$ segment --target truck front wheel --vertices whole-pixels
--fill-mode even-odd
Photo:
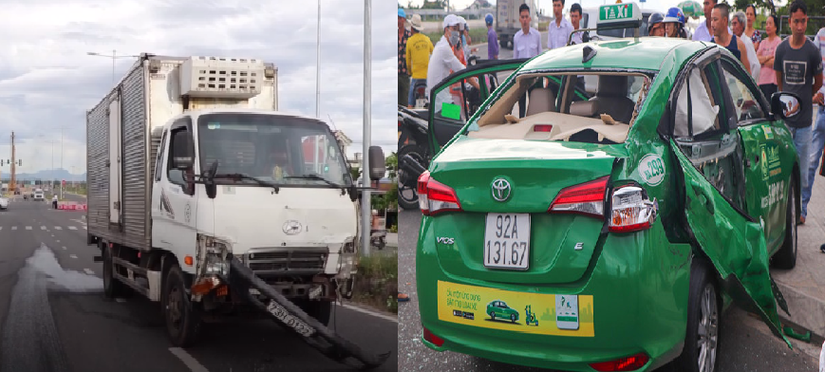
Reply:
[[[200,314],[195,304],[191,303],[185,287],[184,275],[177,263],[174,263],[166,273],[163,279],[162,300],[161,298],[168,335],[173,345],[179,347],[186,347],[191,345],[196,341],[199,331],[201,323]]]

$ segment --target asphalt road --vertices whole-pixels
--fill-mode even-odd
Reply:
[[[50,203],[14,200],[7,211],[0,211],[0,279],[0,356],[0,372],[107,371],[211,371],[344,371],[350,368],[328,359],[271,321],[232,320],[208,325],[203,329],[201,343],[185,350],[170,347],[159,305],[139,296],[114,301],[105,299],[102,294],[101,264],[92,261],[96,250],[85,244],[85,221],[83,212],[50,210]],[[336,307],[332,327],[345,338],[372,352],[391,352],[391,357],[378,371],[397,371],[397,320],[347,305]]]
[[[424,346],[420,340],[422,330],[420,325],[415,278],[415,248],[421,215],[418,211],[400,211],[399,218],[399,291],[410,295],[411,301],[399,304],[398,350],[402,350],[399,361],[399,371],[471,371],[476,372],[525,371],[547,371],[543,369],[527,368],[504,364],[462,354],[450,352],[438,353]],[[819,345],[813,345],[791,339],[794,349],[789,349],[783,342],[772,335],[764,323],[732,305],[723,316],[720,332],[719,369],[724,372],[738,372],[809,371],[814,372],[818,371]],[[665,366],[658,371],[669,371],[671,366]]]

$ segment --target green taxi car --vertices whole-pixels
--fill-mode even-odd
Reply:
[[[503,61],[484,63],[452,75],[432,89],[428,128],[432,157],[417,185],[422,218],[417,245],[416,276],[423,344],[435,350],[460,352],[506,363],[574,371],[650,371],[671,362],[682,370],[710,372],[716,369],[721,314],[732,302],[757,315],[790,347],[779,323],[777,306],[789,311],[769,274],[769,264],[788,270],[795,267],[800,186],[799,158],[784,119],[795,114],[796,95],[778,92],[769,102],[735,56],[717,44],[677,39],[643,37],[593,42],[548,51],[524,63]],[[603,5],[599,27],[638,25],[640,12],[637,4]],[[530,327],[490,320],[488,303],[505,301],[510,309],[525,309],[538,324]],[[481,96],[481,105],[467,104],[469,96]]]
[[[496,320],[497,317],[503,320],[509,320],[514,324],[519,318],[519,313],[517,310],[510,308],[504,301],[496,300],[491,302],[487,305],[486,314],[489,314],[491,320]]]

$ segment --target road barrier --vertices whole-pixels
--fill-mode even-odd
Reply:
[[[81,204],[74,202],[58,202],[57,210],[67,210],[86,211],[87,209],[87,204]]]

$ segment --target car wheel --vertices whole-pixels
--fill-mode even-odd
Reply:
[[[513,314],[511,314],[510,318],[512,323],[515,323],[516,319],[516,316]]]
[[[495,320],[495,314],[492,310],[490,313],[490,315],[492,320]]]
[[[676,370],[683,372],[712,372],[716,370],[718,365],[717,353],[719,349],[720,304],[717,286],[712,280],[707,264],[695,258],[691,268],[688,304],[688,314],[684,347],[682,353],[675,363]]]
[[[783,244],[773,257],[772,262],[774,267],[788,270],[794,268],[797,260],[797,202],[795,188],[795,181],[792,177],[789,187],[789,192],[786,210],[785,237]]]

